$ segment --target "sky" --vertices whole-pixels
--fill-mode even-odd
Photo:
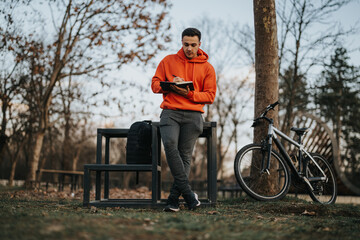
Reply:
[[[173,18],[172,23],[174,30],[179,29],[178,32],[183,27],[191,26],[191,22],[204,16],[207,16],[212,19],[220,19],[225,21],[223,22],[237,22],[241,25],[247,24],[252,28],[254,23],[253,6],[253,0],[171,0],[173,5],[169,15]],[[360,24],[360,0],[355,0],[341,9],[333,15],[333,20],[340,22],[343,27],[348,27]],[[351,54],[353,64],[359,65],[360,61],[360,49],[357,49],[357,51]],[[348,41],[346,44],[351,45],[357,45],[359,44],[354,44],[360,36],[358,35]],[[319,1],[321,0],[314,0]]]
[[[253,25],[253,0],[171,0],[173,5],[170,14],[173,18],[176,23],[187,22],[187,20],[191,20],[206,15],[212,18],[217,18],[225,20],[229,20],[237,21],[240,23],[246,23]],[[334,19],[340,21],[344,24],[348,25],[360,20],[360,14],[359,16],[360,6],[360,0],[356,0],[341,9],[334,15]]]
[[[172,0],[173,6],[170,14],[174,19],[176,23],[188,22],[188,20],[192,20],[202,16],[208,16],[212,18],[220,18],[218,19],[237,21],[243,23],[253,24],[253,5],[252,0]]]

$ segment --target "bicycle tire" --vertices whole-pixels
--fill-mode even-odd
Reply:
[[[309,194],[313,201],[318,202],[324,204],[331,204],[335,203],[337,196],[337,185],[335,175],[333,170],[330,165],[325,158],[318,154],[311,153],[311,155],[324,172],[327,177],[327,180],[311,181],[310,182],[314,190],[312,190],[308,187]],[[305,174],[310,180],[312,176],[313,177],[318,177],[322,176],[320,171],[310,159],[307,160],[306,170]]]
[[[277,151],[272,150],[270,164],[270,174],[265,173],[261,173],[261,169],[260,165],[261,159],[258,161],[253,161],[257,155],[258,158],[263,154],[267,157],[267,152],[262,149],[262,145],[258,144],[250,144],[245,146],[237,153],[234,164],[234,170],[237,181],[243,190],[251,197],[260,201],[269,201],[280,200],[286,195],[289,190],[291,180],[290,179],[290,172],[287,165],[280,155]]]

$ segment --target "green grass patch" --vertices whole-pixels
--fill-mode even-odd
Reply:
[[[328,206],[304,201],[293,198],[286,198],[282,201],[265,203],[254,201],[246,197],[220,201],[216,207],[202,207],[193,212],[183,209],[177,213],[165,213],[161,209],[89,208],[83,208],[81,200],[58,199],[54,198],[37,198],[33,195],[18,196],[14,193],[19,190],[0,189],[0,239],[130,239],[214,239],[335,239],[357,239],[360,234],[360,206],[337,204]]]

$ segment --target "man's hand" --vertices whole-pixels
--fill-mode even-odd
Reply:
[[[182,78],[180,77],[176,77],[176,76],[173,78],[173,82],[183,82],[186,81]]]
[[[187,86],[186,90],[185,88],[181,88],[177,86],[173,85],[170,86],[171,91],[172,91],[184,97],[186,97],[188,94],[190,90],[188,86]]]
[[[178,87],[174,85],[171,85],[170,87],[171,91],[172,91],[184,97],[188,94],[190,90],[188,86],[186,89]],[[173,79],[173,82],[184,82],[185,80],[183,78],[175,76]]]

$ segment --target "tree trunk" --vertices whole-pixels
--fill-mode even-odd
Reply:
[[[25,185],[28,188],[32,188],[33,184],[36,180],[36,173],[38,169],[39,165],[40,157],[44,139],[45,133],[48,126],[49,117],[48,115],[48,111],[51,100],[51,95],[50,93],[44,102],[45,103],[40,106],[42,114],[40,115],[39,124],[39,129],[35,135],[35,142],[33,148],[32,154],[29,160],[28,171],[26,180]]]
[[[71,139],[69,135],[69,131],[67,130],[65,130],[65,135],[62,148],[62,169],[67,170],[72,170],[73,165],[72,161],[74,156],[72,152],[75,148],[72,145]]]
[[[74,158],[73,156],[72,166],[71,170],[76,171],[77,169],[77,165],[79,161],[81,152],[84,144],[81,144],[77,147],[76,152]]]
[[[13,160],[11,166],[10,172],[9,181],[8,185],[11,186],[13,186],[15,173],[17,162],[17,158]]]
[[[41,160],[42,161],[39,161],[38,169],[44,169],[46,162],[46,158],[43,157]],[[42,178],[42,172],[39,172],[36,177],[37,177],[36,180],[38,182],[40,182]]]
[[[255,86],[255,117],[258,117],[266,106],[277,101],[278,99],[278,68],[279,64],[278,53],[277,28],[276,21],[275,0],[262,1],[258,0],[253,1],[254,6],[255,40],[255,69],[256,73]],[[254,129],[254,142],[259,143],[267,136],[267,124],[264,123]],[[272,192],[277,186],[275,179],[272,178],[272,176],[276,177],[274,173],[271,177],[265,178],[261,185],[265,186],[266,191]],[[255,178],[260,178],[260,172],[253,166],[260,165],[261,157],[253,156],[253,163],[250,174]],[[278,111],[270,111],[267,116],[273,119],[276,126],[278,125]],[[274,168],[278,168],[272,163],[270,171]]]
[[[255,116],[259,116],[262,110],[268,105],[278,100],[278,53],[277,30],[276,21],[275,0],[264,1],[254,0],[255,33],[255,68],[256,72],[255,91]],[[258,142],[266,136],[267,132],[266,127],[260,127],[254,129],[254,141]],[[269,116],[274,119],[275,125],[278,125],[278,111],[269,112]]]
[[[15,174],[17,163],[18,160],[20,156],[20,152],[21,152],[25,144],[26,140],[24,138],[19,145],[17,147],[16,151],[15,156],[11,155],[10,151],[9,150],[9,154],[11,161],[11,166],[9,178],[9,182],[8,184],[9,186],[13,186],[13,185]]]
[[[45,133],[45,131],[41,131],[36,134],[36,137],[32,155],[30,159],[28,173],[26,181],[26,187],[28,188],[33,186],[33,183],[36,179],[36,172],[38,169],[38,168],[43,141]]]
[[[7,116],[7,112],[8,102],[6,97],[4,100],[3,98],[1,102],[2,104],[2,117],[0,133],[0,156],[3,156],[3,153],[8,140],[8,136],[6,134]],[[2,157],[0,160],[0,164],[2,159]]]
[[[73,165],[72,162],[74,154],[73,155],[74,144],[72,143],[72,139],[70,135],[71,129],[71,122],[70,124],[71,118],[71,112],[70,107],[71,101],[70,99],[66,99],[66,97],[64,93],[62,93],[63,105],[63,111],[65,123],[64,126],[64,137],[62,149],[62,169],[67,170],[72,170]],[[69,82],[68,83],[70,87],[71,85],[71,78],[69,78]]]
[[[122,188],[125,189],[129,189],[130,183],[131,178],[133,177],[134,173],[128,172],[124,172],[123,177]]]
[[[56,83],[59,79],[58,76],[61,71],[62,67],[62,63],[58,60],[54,63],[54,69],[51,76],[49,85],[46,89],[45,93],[43,97],[42,104],[38,106],[41,112],[39,120],[39,128],[35,136],[35,142],[32,155],[29,161],[29,167],[25,184],[26,188],[32,187],[32,183],[36,180],[36,172],[38,168],[42,147],[45,134],[47,128],[49,124],[49,109],[52,99],[52,92],[54,88]]]

